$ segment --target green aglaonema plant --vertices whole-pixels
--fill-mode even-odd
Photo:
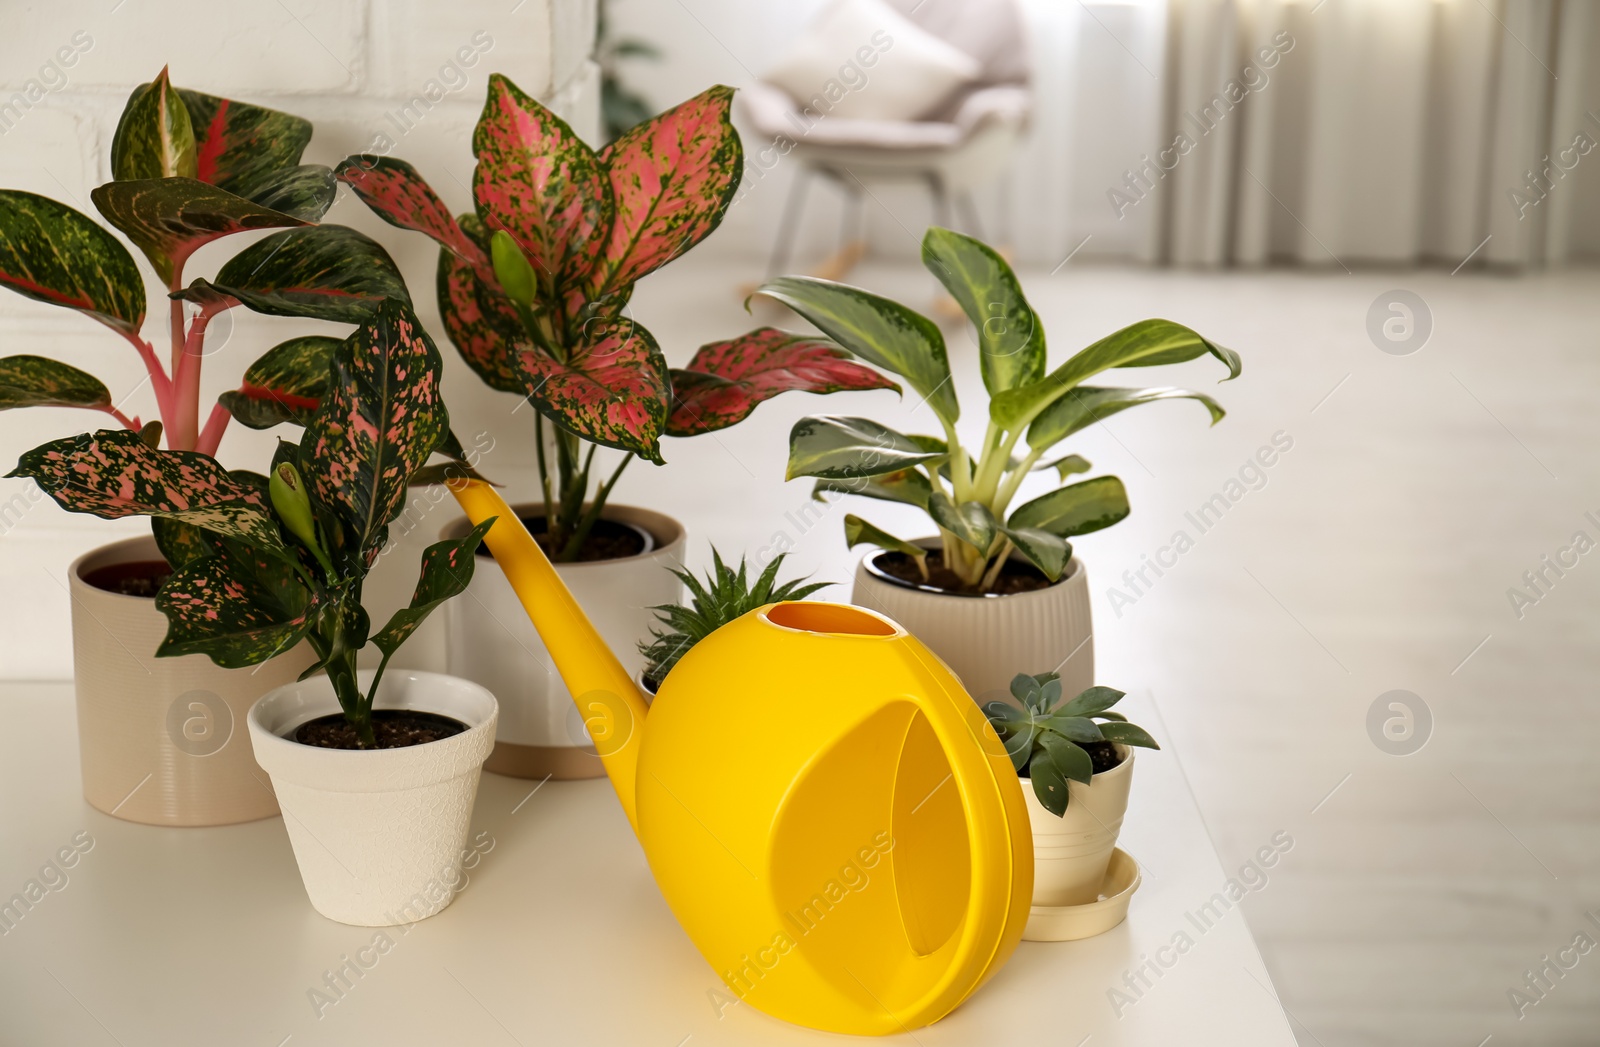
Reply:
[[[1159,750],[1159,744],[1145,731],[1111,709],[1126,693],[1102,685],[1089,688],[1064,702],[1061,681],[1054,671],[1033,675],[1017,674],[1009,687],[1019,706],[997,699],[986,704],[983,711],[1001,739],[1020,777],[1028,778],[1041,805],[1060,818],[1069,806],[1069,780],[1089,785],[1093,775],[1117,764],[1110,742]]]
[[[362,600],[363,582],[387,541],[388,525],[404,507],[408,481],[437,449],[449,450],[448,417],[440,395],[440,357],[408,305],[389,300],[332,351],[323,395],[316,409],[303,416],[305,430],[299,443],[280,441],[267,475],[223,469],[212,457],[192,451],[157,449],[129,430],[110,429],[54,441],[23,455],[11,476],[29,476],[63,508],[104,518],[150,516],[157,542],[174,571],[154,601],[169,623],[158,657],[203,653],[222,668],[250,667],[307,641],[317,659],[305,675],[324,669],[362,748],[375,747],[371,705],[391,656],[437,606],[464,590],[473,573],[475,551],[492,520],[459,539],[435,543],[422,554],[421,576],[411,602],[374,633]],[[357,654],[369,642],[383,655],[371,685],[363,691],[357,680]]]
[[[669,369],[654,336],[622,313],[638,280],[689,250],[716,229],[732,200],[742,173],[742,146],[729,118],[732,89],[718,86],[629,130],[596,153],[565,122],[497,73],[474,133],[474,212],[456,217],[414,167],[400,159],[370,155],[349,156],[335,174],[389,224],[427,234],[441,245],[436,288],[445,329],[465,361],[491,388],[525,397],[534,407],[534,431],[546,529],[540,540],[555,561],[576,560],[623,470],[636,457],[661,464],[660,437],[704,434],[742,421],[760,402],[790,389],[816,392],[899,387],[826,340],[764,328],[702,347],[684,369]],[[598,446],[625,452],[605,478],[593,471]]]
[[[1024,481],[1035,472],[1054,472],[1063,482],[1091,465],[1075,453],[1046,459],[1062,441],[1099,420],[1134,406],[1174,398],[1196,399],[1208,409],[1213,425],[1225,412],[1210,396],[1178,388],[1132,388],[1086,385],[1086,380],[1107,369],[1175,364],[1210,354],[1227,366],[1227,380],[1240,374],[1240,357],[1178,323],[1154,318],[1123,328],[1079,351],[1047,374],[1045,332],[1010,266],[992,248],[970,237],[934,226],[923,237],[922,260],[960,305],[975,329],[982,377],[989,399],[986,431],[975,451],[962,445],[955,429],[961,415],[943,337],[935,322],[897,302],[851,286],[809,277],[784,276],[765,283],[756,291],[788,306],[858,358],[904,378],[939,421],[940,435],[907,435],[863,417],[812,416],[799,421],[791,432],[788,478],[815,477],[814,497],[848,492],[925,509],[939,530],[936,553],[896,537],[851,514],[844,519],[848,544],[870,544],[911,557],[925,582],[933,577],[929,561],[948,572],[940,587],[966,592],[992,592],[1011,553],[1017,552],[1053,582],[1060,578],[1071,558],[1070,538],[1116,524],[1130,512],[1124,485],[1116,476],[1103,476],[1057,487],[1012,509]]]
[[[331,168],[299,162],[313,131],[307,120],[258,106],[174,87],[165,68],[156,79],[133,90],[110,144],[113,180],[89,194],[101,216],[140,249],[168,292],[169,355],[166,364],[143,334],[147,308],[144,278],[129,251],[105,228],[72,207],[33,193],[0,189],[0,284],[38,301],[79,311],[129,342],[143,362],[161,426],[146,433],[171,449],[215,453],[232,416],[259,429],[314,409],[337,338],[301,337],[274,348],[248,370],[243,388],[225,393],[202,421],[201,381],[207,331],[219,315],[240,304],[262,313],[359,323],[384,299],[408,300],[399,271],[381,246],[351,228],[317,224],[334,200],[337,187]],[[102,381],[74,366],[36,354],[0,357],[0,410],[30,406],[67,406],[104,412],[131,431],[145,428],[139,417],[125,412]],[[212,279],[184,284],[186,262],[198,248],[232,234],[278,228],[223,263]]]
[[[802,600],[832,582],[807,583],[802,578],[778,583],[777,576],[786,553],[777,555],[752,582],[748,577],[746,562],[742,557],[736,570],[728,566],[713,547],[713,566],[703,582],[686,570],[676,569],[672,571],[690,592],[690,603],[657,605],[652,608],[662,628],[652,627],[650,640],[639,642],[639,649],[646,659],[645,678],[658,686],[687,651],[717,629],[756,609],[771,603]]]

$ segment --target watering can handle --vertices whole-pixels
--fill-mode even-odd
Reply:
[[[497,517],[484,539],[545,644],[595,740],[598,752],[625,812],[636,833],[636,773],[647,708],[634,682],[603,640],[520,519],[492,487],[478,480],[454,479],[447,484],[474,526]]]

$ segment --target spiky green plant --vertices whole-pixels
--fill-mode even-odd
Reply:
[[[1159,749],[1154,739],[1143,729],[1128,722],[1123,715],[1110,710],[1126,693],[1104,686],[1090,687],[1069,701],[1062,701],[1063,693],[1058,673],[1050,672],[1035,675],[1017,674],[1009,688],[1022,708],[1003,701],[991,701],[983,707],[989,721],[999,735],[1020,777],[1029,777],[1037,799],[1051,813],[1062,817],[1069,803],[1068,779],[1088,785],[1095,771],[1093,758],[1086,746],[1097,743],[1115,743]]]
[[[713,547],[713,567],[703,583],[686,570],[672,570],[690,592],[692,600],[688,605],[672,604],[657,605],[652,608],[664,629],[652,628],[650,641],[640,641],[639,650],[647,658],[646,678],[656,684],[660,683],[688,650],[718,628],[757,608],[772,603],[802,600],[832,582],[805,583],[805,579],[794,579],[778,584],[776,577],[786,553],[777,555],[751,584],[748,578],[745,560],[742,556],[737,570],[730,568]]]

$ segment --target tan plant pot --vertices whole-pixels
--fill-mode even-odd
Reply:
[[[153,538],[141,537],[105,545],[80,557],[69,569],[72,610],[77,715],[84,796],[93,807],[128,821],[167,826],[205,826],[245,822],[276,815],[279,810],[266,776],[254,759],[245,723],[251,703],[267,692],[293,681],[314,659],[305,644],[253,669],[222,669],[202,654],[158,659],[154,653],[167,632],[167,621],[150,599],[103,591],[83,581],[86,574],[115,564],[162,559]]]
[[[465,594],[445,604],[448,673],[485,686],[500,704],[495,748],[485,769],[513,777],[571,779],[599,777],[605,773],[571,697],[539,635],[502,572],[490,560],[481,559]],[[683,567],[684,527],[671,517],[647,509],[608,504],[601,518],[641,528],[652,537],[655,547],[634,556],[614,560],[555,565],[557,572],[629,674],[638,674],[646,664],[636,647],[655,621],[651,606],[678,602],[683,587],[669,569]],[[444,527],[441,538],[456,538],[466,533],[470,525],[463,519]],[[542,504],[524,503],[512,507],[519,516],[542,515]]]
[[[1098,899],[1126,811],[1130,793],[1134,759],[1132,749],[1120,744],[1116,747],[1123,761],[1109,770],[1093,775],[1089,785],[1069,780],[1069,805],[1061,818],[1054,816],[1039,801],[1029,778],[1020,779],[1033,832],[1035,868],[1033,906],[1069,906],[1093,903]]]
[[[1086,570],[1082,562],[1074,556],[1061,580],[1045,589],[1005,595],[956,594],[899,580],[875,565],[883,552],[865,556],[858,565],[851,602],[887,615],[917,637],[948,665],[979,702],[1008,695],[1010,681],[1019,673],[1036,674],[1051,670],[1061,674],[1064,694],[1071,697],[1094,684],[1094,670],[1091,612]],[[917,543],[932,547],[934,539]]]

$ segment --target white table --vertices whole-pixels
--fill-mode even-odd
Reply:
[[[307,903],[281,819],[215,829],[162,829],[126,823],[94,811],[81,800],[71,687],[66,684],[0,684],[5,739],[0,768],[0,905],[82,832],[94,843],[52,891],[0,936],[0,1047],[115,1045],[126,1047],[464,1044],[659,1045],[839,1043],[838,1038],[789,1026],[738,1004],[719,1012],[711,993],[722,985],[676,924],[654,885],[608,783],[601,781],[544,784],[484,774],[472,827],[488,849],[454,904],[432,920],[384,931],[386,953],[371,949],[379,932],[325,921]],[[1141,757],[1122,843],[1143,865],[1144,881],[1125,924],[1095,939],[1072,943],[1023,943],[1003,970],[947,1020],[891,1042],[924,1045],[1227,1045],[1231,1047],[1291,1047],[1295,1043],[1241,911],[1233,907],[1203,931],[1191,917],[1227,883],[1175,757],[1170,751]],[[311,989],[335,998],[324,977],[350,957],[373,961],[335,1003],[312,1004]],[[1149,958],[1171,960],[1147,988],[1126,989],[1123,976]],[[1127,700],[1135,720],[1152,710],[1137,692]],[[1194,942],[1183,955],[1169,948],[1180,933]],[[1109,990],[1124,991],[1120,1017]]]

